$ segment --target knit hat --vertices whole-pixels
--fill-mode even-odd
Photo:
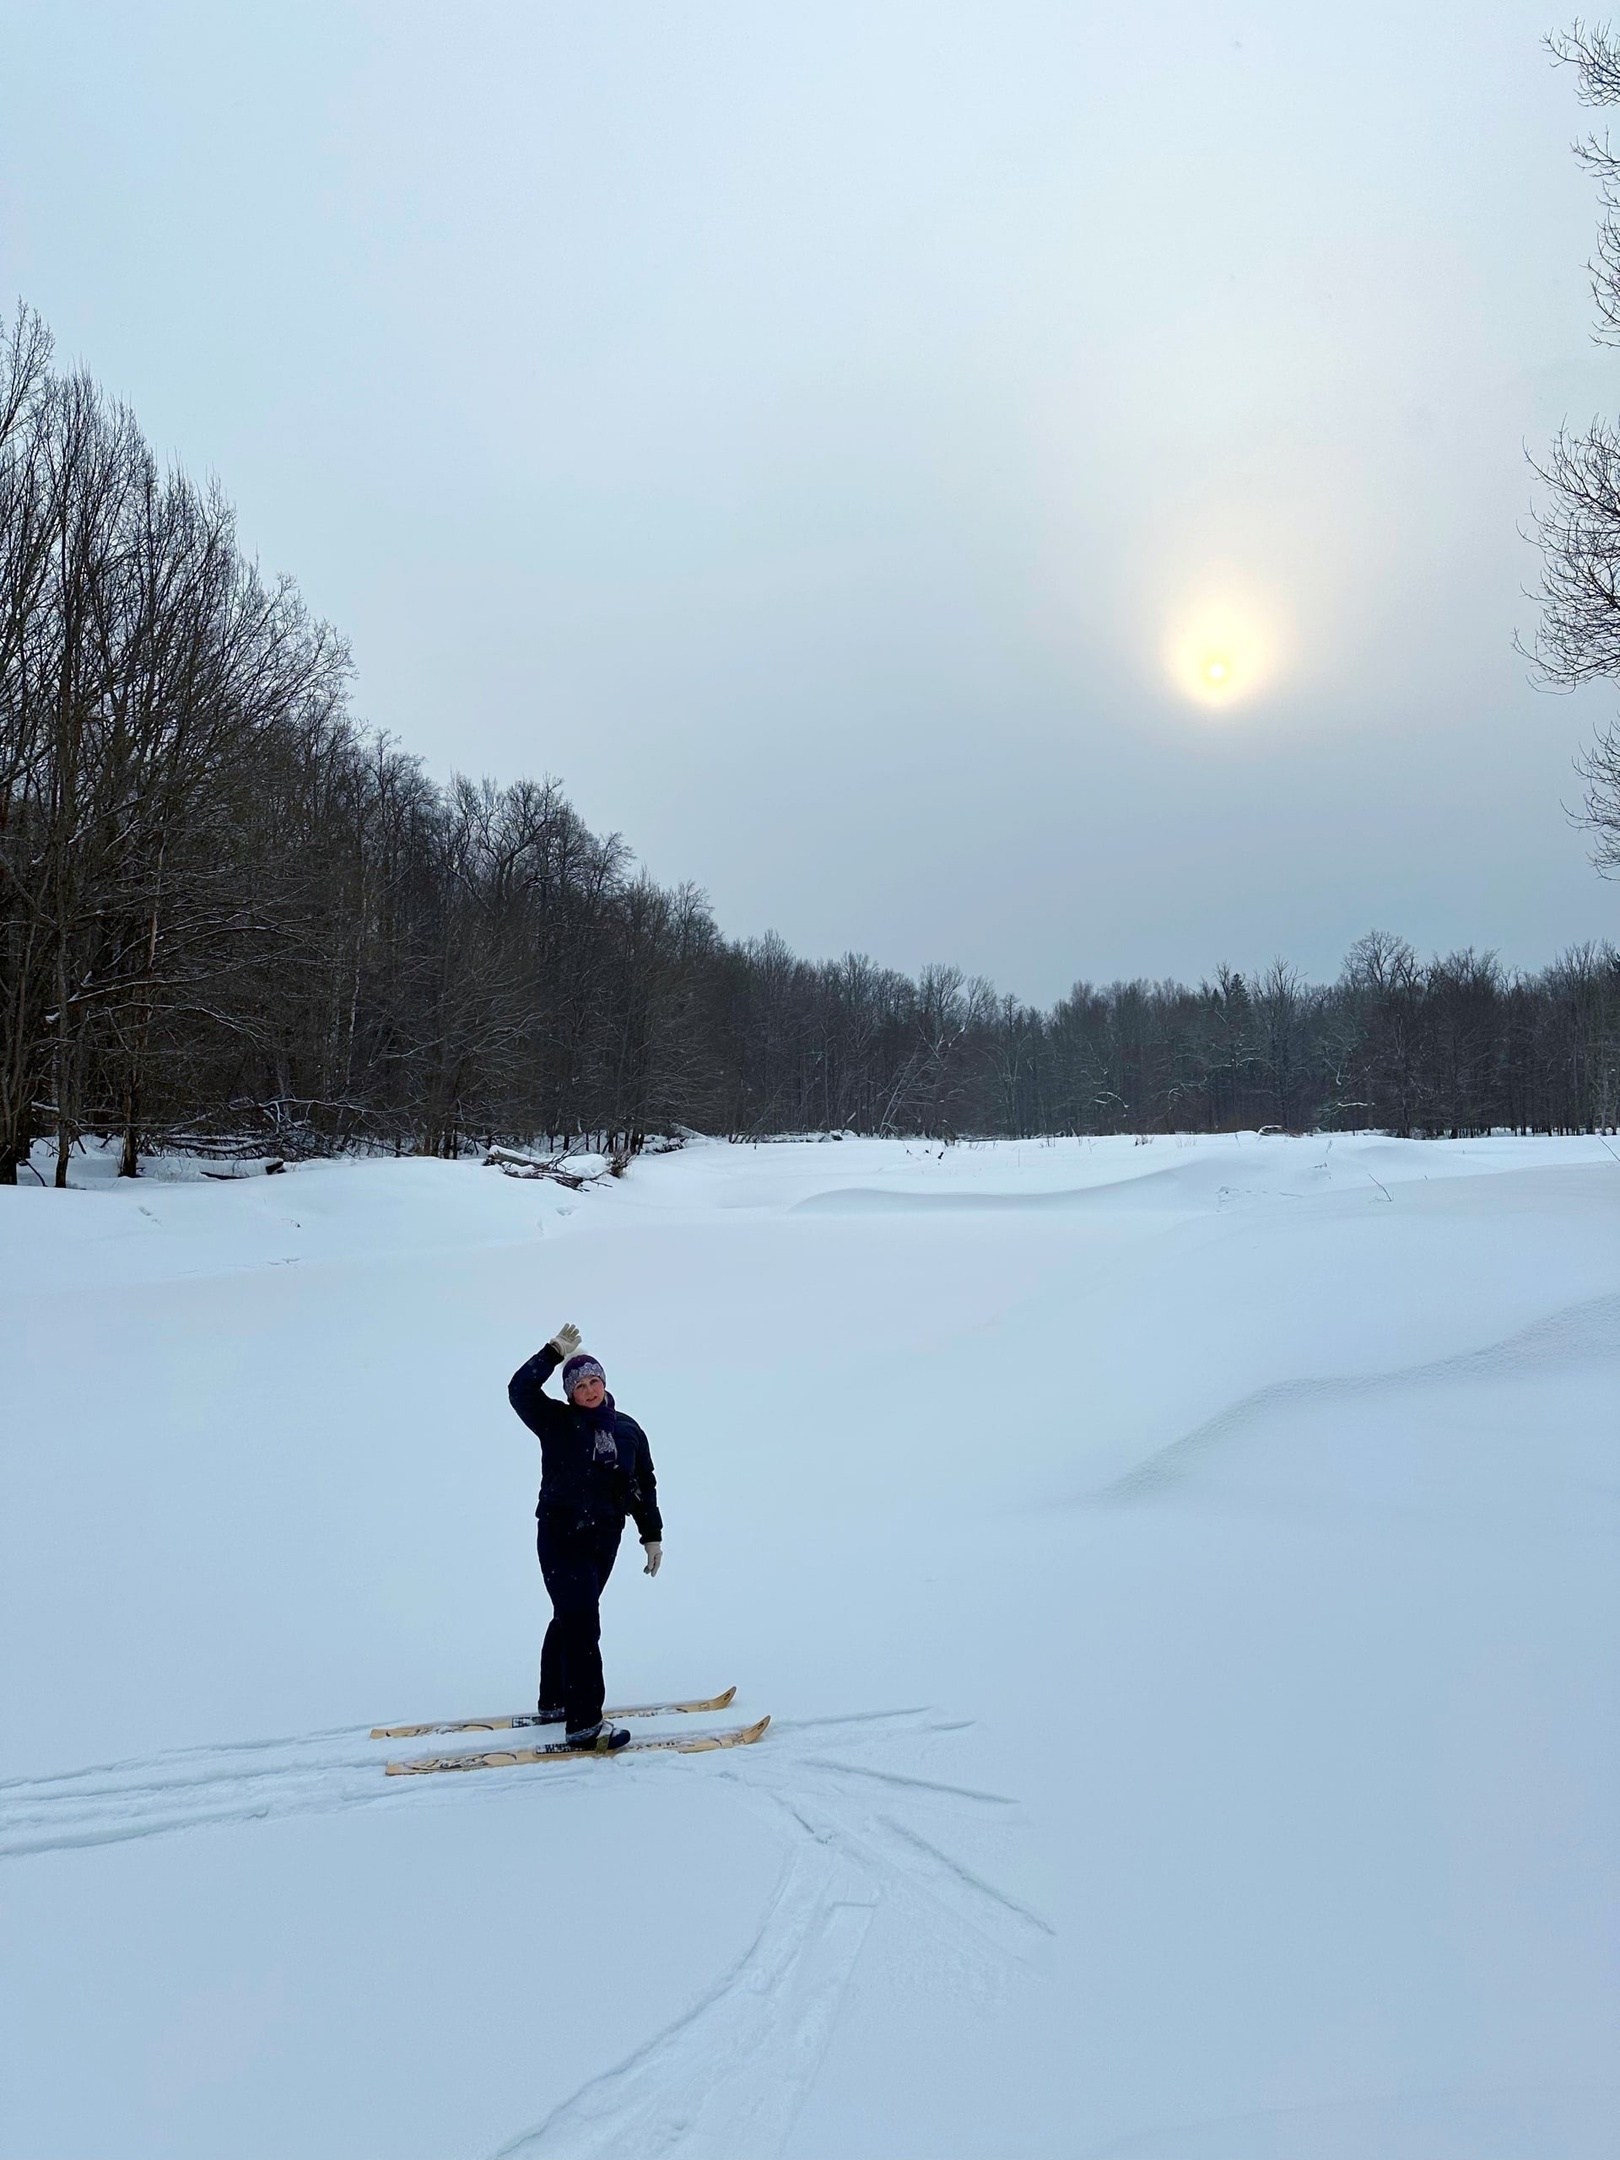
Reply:
[[[605,1384],[605,1370],[595,1358],[584,1352],[578,1352],[566,1360],[561,1370],[561,1379],[565,1395],[571,1399],[578,1384],[582,1381],[594,1378],[602,1380]]]

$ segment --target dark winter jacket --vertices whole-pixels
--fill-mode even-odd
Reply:
[[[622,1525],[626,1515],[633,1516],[642,1541],[662,1539],[654,1469],[646,1435],[635,1421],[614,1406],[609,1396],[596,1414],[544,1394],[544,1383],[562,1360],[550,1343],[520,1367],[509,1382],[509,1400],[516,1413],[541,1442],[542,1480],[536,1512],[584,1523]]]

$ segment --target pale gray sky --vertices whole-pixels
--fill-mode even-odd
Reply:
[[[855,946],[900,967],[948,957],[1043,1002],[1079,976],[1200,972],[1284,954],[1323,975],[1370,925],[1537,962],[1575,938],[1620,932],[1620,891],[1597,882],[1560,806],[1579,797],[1569,761],[1612,701],[1534,693],[1510,640],[1534,621],[1525,446],[1620,400],[1620,357],[1592,346],[1584,275],[1596,206],[1567,149],[1582,124],[1570,75],[1547,62],[1543,0],[1308,6],[969,0],[422,5],[416,0],[10,4],[0,51],[0,292],[28,299],[169,454],[226,482],[248,543],[352,639],[360,710],[445,772],[558,774],[592,823],[621,830],[657,875],[704,884],[728,932],[776,928],[809,955]],[[1188,697],[1166,663],[1174,637],[1265,679],[1224,709]]]

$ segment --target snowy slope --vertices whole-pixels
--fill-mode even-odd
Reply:
[[[934,1149],[870,1142],[691,1148],[582,1195],[429,1161],[300,1167],[277,1179],[1,1193],[0,1920],[0,2160],[690,2155],[692,2160],[1596,2160],[1619,2151],[1616,1682],[1620,1519],[1620,1164],[1598,1140],[1434,1144],[1247,1137]],[[544,1609],[531,1543],[535,1446],[504,1403],[509,1371],[570,1317],[654,1440],[668,1527],[664,1574],[648,1583],[629,1544],[604,1606],[612,1697],[741,1686],[737,1712],[775,1714],[754,1750],[389,1782],[370,1723],[526,1706]]]

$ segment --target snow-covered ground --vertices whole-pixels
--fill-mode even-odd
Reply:
[[[495,2154],[625,2160],[1596,2160],[1620,2150],[1616,1640],[1620,1640],[1620,1161],[1598,1140],[1434,1144],[1248,1137],[940,1149],[877,1143],[691,1148],[582,1195],[425,1160],[300,1167],[281,1177],[0,1193],[0,1690],[0,2160],[490,2160]],[[570,1317],[652,1439],[666,1507],[666,1567],[649,1583],[630,1540],[604,1605],[611,1700],[741,1685],[735,1712],[775,1716],[753,1750],[388,1781],[370,1723],[526,1707],[544,1609],[531,1541],[537,1450],[504,1401],[508,1373]]]

